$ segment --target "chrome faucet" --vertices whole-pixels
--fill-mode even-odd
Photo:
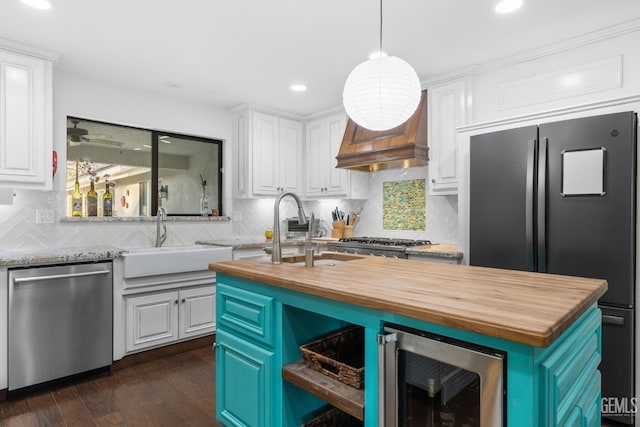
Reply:
[[[281,239],[280,232],[279,207],[282,199],[287,196],[291,196],[296,202],[298,209],[298,223],[302,225],[306,224],[307,220],[305,214],[300,198],[295,194],[291,192],[283,192],[276,197],[274,205],[274,219],[273,232],[272,262],[274,264],[282,264],[282,257],[280,239]]]
[[[316,236],[317,234],[317,226],[315,217],[314,212],[311,212],[309,219],[309,223],[308,230],[307,238],[308,242],[310,242],[312,238]]]
[[[166,235],[167,231],[166,227],[163,223],[162,227],[163,231],[160,231],[161,221],[167,220],[167,213],[164,207],[159,207],[158,209],[156,221],[156,241],[155,246],[160,248],[166,239]]]

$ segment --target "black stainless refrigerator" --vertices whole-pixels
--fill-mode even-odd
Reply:
[[[635,112],[624,112],[526,127],[473,136],[470,142],[470,237],[469,260],[472,265],[607,279],[608,290],[599,301],[603,316],[603,355],[600,367],[602,375],[602,396],[630,401],[636,395],[634,387],[635,334],[636,204],[636,141],[637,119]],[[613,420],[628,424],[634,421],[631,413],[612,415]]]

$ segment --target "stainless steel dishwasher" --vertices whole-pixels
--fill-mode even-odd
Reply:
[[[31,268],[11,269],[9,275],[8,391],[12,391],[37,384],[108,366],[112,364],[112,318],[113,282],[111,261],[97,263],[71,264]]]

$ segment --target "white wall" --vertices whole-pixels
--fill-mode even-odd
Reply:
[[[54,179],[53,192],[17,191],[13,205],[0,205],[0,249],[31,249],[53,247],[97,245],[111,245],[123,247],[149,246],[155,241],[155,225],[151,223],[90,223],[78,224],[60,223],[60,219],[66,215],[65,179],[66,139],[66,117],[70,115],[108,122],[224,140],[224,165],[230,164],[231,115],[226,111],[212,106],[191,103],[178,99],[168,99],[130,88],[120,88],[73,74],[54,71],[54,98],[53,117],[54,149],[58,152],[59,170]],[[187,244],[199,239],[229,238],[232,234],[232,223],[207,222],[169,224],[166,244]],[[35,211],[39,208],[54,209],[55,224],[36,224]],[[231,195],[230,180],[226,180],[225,195]],[[231,200],[227,197],[223,203],[230,208]]]

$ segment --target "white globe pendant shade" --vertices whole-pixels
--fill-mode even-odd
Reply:
[[[421,98],[421,85],[415,70],[406,62],[398,57],[387,56],[368,60],[355,67],[346,80],[343,92],[343,103],[346,111],[350,118],[360,126],[373,131],[387,130],[403,124],[415,111]]]

